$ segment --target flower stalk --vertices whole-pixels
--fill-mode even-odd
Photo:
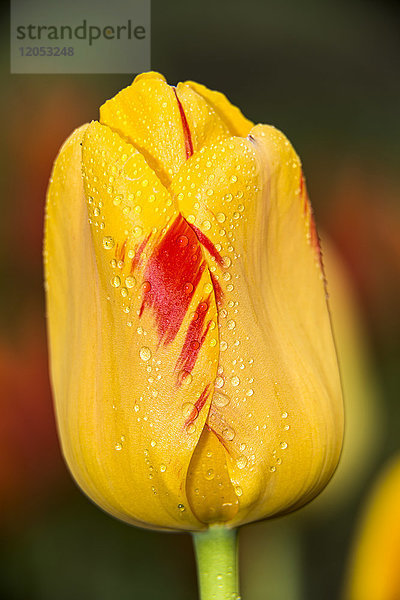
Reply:
[[[238,529],[230,529],[223,526],[214,526],[203,532],[194,533],[193,537],[197,567],[200,595],[200,600],[236,600],[240,599],[239,590],[238,563]]]

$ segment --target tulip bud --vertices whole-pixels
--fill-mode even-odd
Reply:
[[[342,441],[343,419],[339,376],[328,311],[319,245],[299,159],[288,140],[274,127],[252,124],[222,95],[190,81],[171,88],[158,73],[141,75],[100,109],[100,120],[81,127],[64,143],[55,164],[48,192],[45,245],[48,321],[52,381],[63,452],[72,474],[85,493],[105,510],[127,522],[152,528],[200,531],[214,524],[238,525],[292,511],[310,500],[323,489],[337,466]]]

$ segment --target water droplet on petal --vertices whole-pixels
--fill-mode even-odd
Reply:
[[[187,294],[191,294],[194,288],[194,287],[190,282],[186,282],[184,286],[184,292]]]
[[[288,446],[289,445],[285,442],[281,442],[280,447],[282,449],[286,449]]]
[[[120,286],[121,282],[121,280],[119,276],[115,276],[111,281],[112,286],[117,288],[118,287]]]
[[[228,441],[232,441],[233,440],[235,436],[235,432],[232,428],[228,427],[222,431],[222,435],[224,439]]]
[[[190,372],[184,370],[180,372],[179,377],[179,381],[181,385],[188,385],[192,382],[193,378],[193,377]]]
[[[148,293],[151,289],[151,285],[149,281],[145,281],[143,284],[143,291],[144,293]]]
[[[127,288],[131,288],[135,286],[136,282],[136,281],[135,277],[131,276],[127,276],[125,280],[125,284]]]
[[[191,417],[193,411],[197,410],[196,409],[193,403],[187,402],[182,405],[182,414],[184,418],[188,418]]]
[[[146,348],[145,346],[141,348],[139,352],[140,358],[144,361],[149,361],[152,355],[151,351],[147,346]]]
[[[237,459],[237,467],[240,469],[242,469],[246,467],[247,463],[247,458],[243,455]]]
[[[220,376],[217,376],[214,383],[216,388],[222,388],[224,384],[224,378]]]
[[[213,469],[210,469],[206,472],[205,477],[208,480],[212,480],[214,477],[215,476],[214,471]]]
[[[240,380],[239,377],[235,376],[234,375],[231,379],[231,384],[235,387],[236,387],[240,384]]]
[[[113,238],[110,236],[105,236],[103,239],[103,247],[106,249],[111,249],[113,248],[115,243]]]
[[[177,242],[179,246],[179,247],[183,248],[187,246],[189,241],[187,236],[183,235],[179,237],[178,236]]]

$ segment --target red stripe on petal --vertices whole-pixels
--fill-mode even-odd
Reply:
[[[144,273],[143,298],[140,314],[147,308],[151,308],[154,312],[160,343],[166,345],[172,342],[176,337],[206,265],[196,236],[192,229],[180,214],[165,234],[160,238],[149,259]]]
[[[221,286],[215,276],[211,273],[210,274],[211,278],[216,300],[217,306],[222,306],[223,294],[224,296],[223,291]]]
[[[200,242],[215,259],[218,264],[222,266],[223,260],[221,256],[209,238],[199,229],[196,226],[193,225],[191,226],[195,232],[197,237]]]
[[[208,322],[204,329],[204,325],[209,306],[209,296],[199,303],[193,316],[188,328],[183,346],[175,368],[190,373],[193,369],[203,343],[210,327],[211,321]]]
[[[118,243],[117,243],[115,251],[115,256],[117,261],[122,261],[122,263],[125,259],[126,249],[127,245],[127,241],[126,239],[120,247]]]
[[[179,99],[175,88],[173,88],[178,105],[182,122],[183,131],[184,135],[185,143],[186,159],[190,158],[193,154],[193,146],[192,141],[191,134],[185,113],[182,105]]]
[[[209,386],[208,384],[194,405],[193,409],[189,417],[185,423],[185,427],[186,427],[195,421],[198,416],[198,415],[204,406],[209,395]]]
[[[143,252],[150,238],[150,234],[145,238],[144,238],[140,244],[135,250],[135,255],[132,260],[130,272],[133,274],[136,268],[141,265],[143,258]]]

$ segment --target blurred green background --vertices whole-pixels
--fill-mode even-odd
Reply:
[[[247,600],[340,599],[352,539],[366,492],[385,459],[399,448],[400,268],[400,35],[400,6],[393,1],[268,1],[244,0],[187,2],[152,0],[152,68],[163,73],[171,84],[190,78],[224,92],[253,121],[274,124],[288,135],[301,157],[322,238],[332,240],[342,258],[352,284],[357,316],[363,330],[363,351],[368,355],[369,392],[375,399],[356,405],[354,422],[362,427],[366,415],[375,403],[361,450],[351,468],[350,483],[341,487],[334,498],[286,518],[245,527],[241,534],[241,571],[243,596]],[[57,440],[48,381],[41,254],[45,191],[54,158],[63,140],[81,123],[98,117],[98,106],[131,82],[132,77],[113,75],[45,76],[9,75],[8,16],[3,12],[1,31],[1,84],[0,105],[2,113],[0,255],[1,298],[0,343],[0,597],[6,600],[94,599],[185,599],[197,597],[194,559],[189,535],[162,534],[131,528],[102,513],[75,488],[62,461]]]

